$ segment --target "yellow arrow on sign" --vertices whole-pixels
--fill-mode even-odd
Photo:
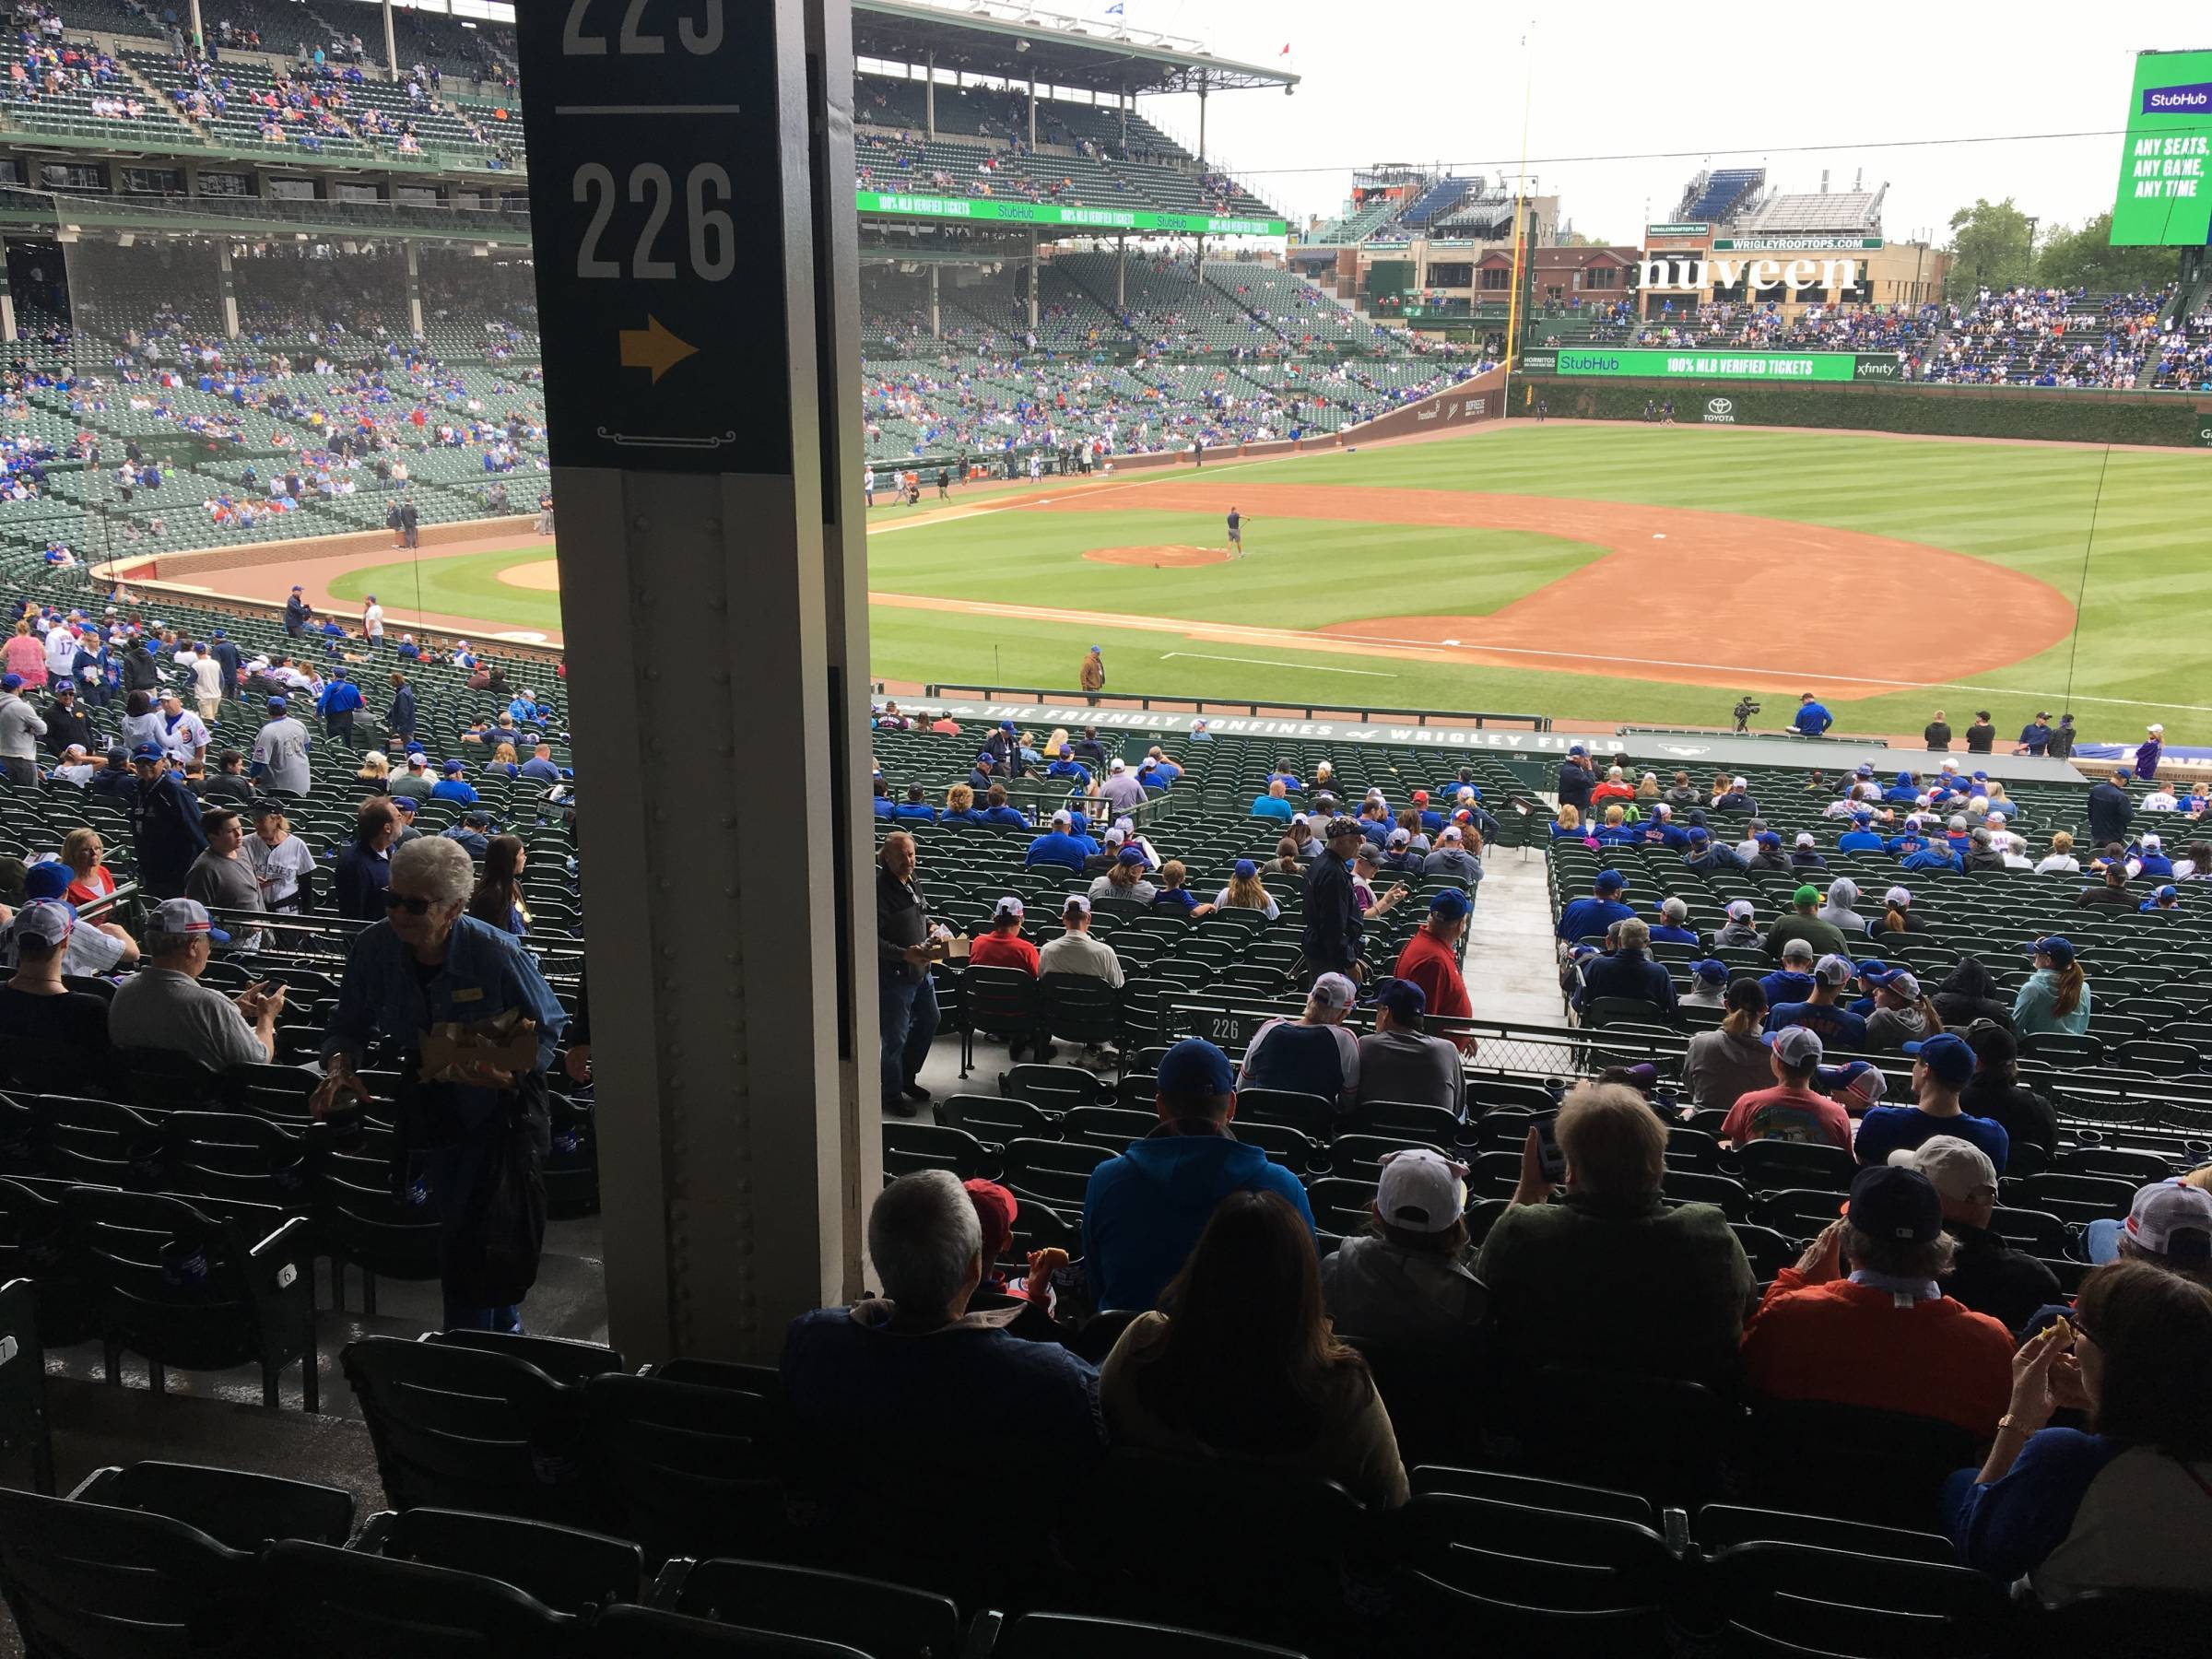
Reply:
[[[649,313],[646,329],[618,331],[621,365],[626,368],[649,369],[654,384],[670,370],[700,350],[671,332]]]

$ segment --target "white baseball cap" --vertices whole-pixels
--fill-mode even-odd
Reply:
[[[1732,787],[1738,789],[1747,788],[1747,780],[1742,776],[1736,776],[1732,779]]]
[[[1357,992],[1353,982],[1347,976],[1332,972],[1323,974],[1317,978],[1309,994],[1309,1000],[1329,1008],[1339,1010],[1349,1010],[1356,1001]]]
[[[1018,896],[1006,895],[998,900],[994,908],[994,917],[999,920],[1022,918],[1026,914],[1023,901]]]
[[[1752,900],[1746,899],[1739,899],[1730,901],[1726,908],[1726,913],[1732,920],[1747,921],[1755,915],[1755,907]]]
[[[1432,1233],[1445,1231],[1463,1217],[1466,1207],[1466,1167],[1428,1148],[1409,1148],[1387,1153],[1382,1160],[1375,1206],[1378,1217],[1389,1225],[1412,1231]]]
[[[1051,821],[1054,827],[1072,827],[1073,819],[1071,812],[1064,808],[1053,812]]]
[[[1794,847],[1809,849],[1816,846],[1815,837],[1808,831],[1799,831],[1794,838]]]
[[[1091,904],[1086,894],[1069,894],[1065,900],[1063,913],[1077,912],[1088,915],[1091,912]]]
[[[1121,772],[1125,771],[1125,761],[1121,757],[1116,757],[1109,762],[1109,771],[1113,772]]]
[[[1794,1067],[1818,1063],[1825,1052],[1818,1033],[1806,1026],[1790,1026],[1767,1035],[1764,1040],[1785,1065]]]
[[[1960,1137],[1936,1135],[1914,1148],[1900,1148],[1889,1153],[1888,1161],[1891,1166],[1914,1169],[1933,1184],[1942,1196],[1954,1202],[1970,1202],[1985,1192],[1994,1196],[1999,1182],[1994,1161],[1982,1149]]]
[[[2162,735],[2164,728],[2162,724],[2151,724],[2147,729],[2151,735]]]
[[[26,904],[18,912],[10,930],[15,936],[39,939],[50,946],[60,946],[69,937],[76,924],[74,911],[65,903],[50,900],[39,900]]]

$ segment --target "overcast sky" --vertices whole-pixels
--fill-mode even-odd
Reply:
[[[1335,211],[1347,194],[1350,168],[1382,160],[1462,162],[1462,171],[1517,167],[1526,71],[1535,70],[1528,137],[1529,169],[1577,230],[1609,241],[1635,241],[1644,220],[1670,218],[1685,183],[1703,166],[1766,165],[1771,187],[1815,192],[1824,167],[1841,190],[1863,169],[1868,188],[1889,182],[1883,229],[1892,241],[1934,226],[1938,244],[1957,206],[2009,194],[2045,224],[2076,223],[2111,206],[2136,51],[2187,46],[2171,8],[2065,6],[2025,0],[2002,7],[2000,27],[1986,7],[1948,0],[1856,18],[1759,7],[1699,15],[1676,8],[1677,28],[1657,27],[1668,13],[1625,0],[1588,0],[1526,22],[1531,10],[1450,0],[1444,6],[1351,7],[1312,0],[1124,0],[1127,24],[1192,37],[1218,54],[1288,67],[1303,77],[1294,96],[1247,90],[1209,99],[1209,149],[1294,217]],[[1149,100],[1180,137],[1195,137],[1195,99]],[[2098,136],[1963,145],[1917,141],[2085,132]],[[1106,5],[1063,0],[1053,8],[1102,18]],[[1618,155],[1632,159],[1572,162],[1562,158]]]

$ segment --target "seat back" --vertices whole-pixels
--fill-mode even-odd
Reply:
[[[571,1455],[583,1426],[582,1395],[524,1359],[473,1348],[371,1335],[347,1344],[339,1358],[370,1429],[387,1501],[396,1510],[426,1504],[585,1525],[592,1513],[584,1482]]]
[[[33,1284],[29,1279],[13,1279],[0,1285],[0,1455],[28,1454],[36,1490],[51,1497],[55,1489],[50,1428],[47,1418],[43,1347],[39,1339]]]
[[[1119,989],[1094,976],[1048,973],[1037,981],[1036,1017],[1038,1025],[1050,1035],[1082,1043],[1102,1045],[1119,1041],[1122,1029],[1122,1000]]]
[[[622,1353],[605,1344],[571,1339],[512,1333],[457,1329],[426,1334],[422,1340],[436,1346],[469,1348],[525,1360],[559,1382],[576,1384],[591,1376],[627,1370]]]
[[[783,1399],[774,1395],[610,1372],[589,1380],[582,1391],[590,1428],[586,1458],[599,1524],[642,1545],[653,1563],[675,1556],[777,1554],[788,1530],[784,1490],[785,1455],[796,1438]]]
[[[1739,1497],[1777,1509],[1807,1511],[1887,1526],[1922,1528],[1933,1513],[1937,1489],[1952,1470],[1977,1465],[1980,1448],[1972,1432],[1942,1420],[1829,1402],[1753,1398],[1742,1444]]]
[[[952,1600],[922,1589],[836,1571],[739,1559],[712,1559],[692,1564],[663,1605],[678,1613],[725,1623],[851,1645],[877,1659],[948,1659],[958,1652],[962,1620]]]
[[[281,1286],[265,1282],[238,1226],[230,1219],[173,1196],[75,1186],[62,1195],[69,1229],[100,1308],[102,1330],[122,1346],[160,1363],[190,1370],[225,1370],[265,1358],[264,1304],[298,1285],[297,1275]],[[292,1332],[287,1358],[312,1341],[312,1330]]]
[[[566,1652],[569,1659],[873,1659],[872,1655],[850,1647],[795,1635],[728,1625],[653,1608],[619,1605],[602,1609]]]
[[[493,1659],[497,1656],[559,1652],[577,1627],[572,1617],[554,1612],[514,1586],[477,1573],[301,1542],[279,1542],[266,1552],[271,1651],[312,1653],[330,1659]]]
[[[81,1256],[74,1248],[60,1199],[23,1182],[0,1177],[0,1280],[29,1282],[38,1335],[43,1346],[62,1348],[88,1339],[99,1331],[100,1313],[94,1289],[83,1272]]]
[[[1003,1632],[993,1651],[993,1659],[1300,1659],[1290,1649],[1160,1625],[1062,1613],[1030,1613],[1020,1616]]]
[[[71,1493],[71,1500],[165,1516],[199,1530],[231,1549],[251,1554],[276,1539],[298,1539],[342,1546],[351,1534],[356,1507],[351,1493],[335,1487],[230,1469],[163,1461],[146,1461],[97,1470]]]
[[[1237,1090],[1238,1117],[1256,1122],[1279,1124],[1324,1140],[1332,1135],[1337,1116],[1335,1104],[1323,1097],[1293,1090],[1255,1088]]]
[[[163,1516],[0,1488],[0,1587],[29,1652],[46,1659],[242,1659],[262,1653],[261,1626],[267,1592],[253,1556],[230,1549],[187,1524]]]
[[[2005,1586],[1998,1578],[1954,1565],[1879,1557],[1797,1544],[1761,1541],[1732,1546],[1711,1558],[1707,1570],[1715,1606],[1724,1610],[1731,1645],[1771,1653],[1894,1656],[1898,1659],[1960,1659],[2006,1650],[2011,1610]]]
[[[1794,1189],[1847,1191],[1857,1169],[1852,1154],[1838,1147],[1759,1138],[1737,1148],[1735,1155],[1746,1185],[1758,1192]]]
[[[629,1541],[547,1523],[428,1507],[371,1516],[360,1544],[362,1549],[384,1558],[483,1575],[514,1587],[558,1612],[576,1613],[590,1606],[640,1601],[644,1585],[641,1549]]]
[[[979,966],[969,968],[962,977],[966,1021],[971,1030],[994,1035],[1026,1035],[1035,1023],[1036,980],[1022,969]]]

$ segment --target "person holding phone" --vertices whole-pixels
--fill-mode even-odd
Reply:
[[[229,944],[229,935],[213,925],[206,907],[194,900],[178,898],[157,904],[149,915],[144,944],[148,964],[119,986],[109,1008],[109,1040],[118,1049],[143,1048],[180,1052],[216,1072],[233,1065],[267,1064],[275,1056],[274,1026],[286,1003],[283,987],[262,983],[229,998],[200,982],[215,947]]]

